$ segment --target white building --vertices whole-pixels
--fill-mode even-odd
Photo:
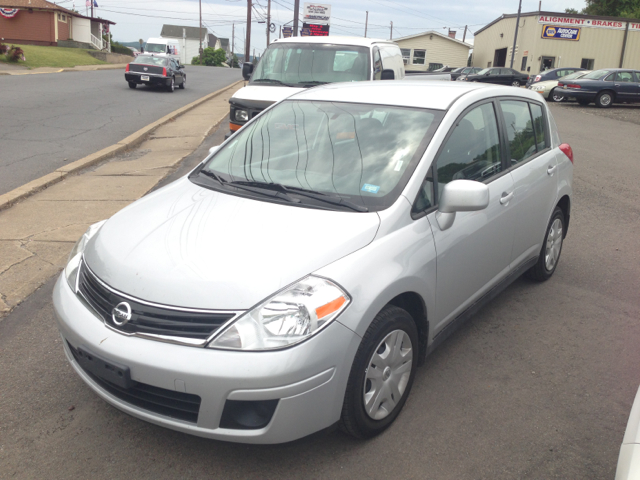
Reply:
[[[202,49],[209,47],[209,34],[206,28],[172,25],[163,25],[161,33],[161,38],[174,39],[180,41],[180,62],[186,65],[191,64],[192,57],[199,56],[200,40],[202,37]]]
[[[473,46],[455,38],[456,32],[451,31],[448,36],[434,30],[395,39],[393,39],[401,48],[406,71],[411,72],[415,72],[430,71],[443,66],[456,67],[462,67],[467,65],[470,50]]]

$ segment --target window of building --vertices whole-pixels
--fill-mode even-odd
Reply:
[[[413,53],[413,65],[424,65],[426,60],[426,50],[414,50]]]
[[[403,63],[406,65],[410,64],[411,49],[401,49],[401,54],[403,59]]]
[[[522,71],[526,70],[526,66],[528,58],[529,57],[525,56],[522,59],[521,67],[521,71]]]
[[[65,14],[58,13],[57,15],[58,21],[66,23],[67,19]]]
[[[589,59],[583,58],[581,62],[581,68],[589,70],[593,70],[594,68],[594,59]]]

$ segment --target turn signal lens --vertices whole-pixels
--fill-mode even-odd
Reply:
[[[574,158],[572,149],[570,145],[568,144],[564,143],[559,146],[559,147],[562,152],[569,158],[572,163],[574,162]]]

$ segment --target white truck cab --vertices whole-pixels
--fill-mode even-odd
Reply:
[[[179,64],[182,63],[180,57],[181,50],[180,41],[173,39],[161,38],[149,38],[143,49],[143,53],[147,54],[151,54],[154,56],[158,56],[172,58]]]
[[[294,37],[274,40],[267,49],[256,67],[250,63],[243,63],[243,77],[250,83],[235,93],[230,100],[230,133],[237,131],[248,121],[270,105],[304,89],[328,83],[401,79],[405,77],[404,66],[400,49],[396,43],[386,40],[355,37],[329,36],[325,37]]]

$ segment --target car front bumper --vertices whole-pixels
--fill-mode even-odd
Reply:
[[[331,426],[339,420],[350,368],[361,338],[337,321],[303,343],[284,350],[260,352],[239,352],[177,345],[123,335],[108,328],[69,287],[63,273],[56,283],[53,295],[54,308],[68,361],[85,383],[107,402],[126,413],[149,422],[186,433],[214,439],[247,443],[281,443],[298,439]],[[195,421],[186,421],[139,406],[111,389],[104,382],[84,369],[71,352],[79,347],[88,350],[97,357],[129,368],[132,380],[145,388],[149,386],[170,397],[178,395],[199,396],[201,400]],[[250,402],[278,400],[273,415],[266,426],[256,429],[220,428],[220,422],[228,400]]]
[[[149,85],[154,86],[169,86],[171,78],[160,75],[149,74],[125,73],[125,80],[132,83]],[[143,80],[140,78],[144,75],[149,77],[149,80]]]

